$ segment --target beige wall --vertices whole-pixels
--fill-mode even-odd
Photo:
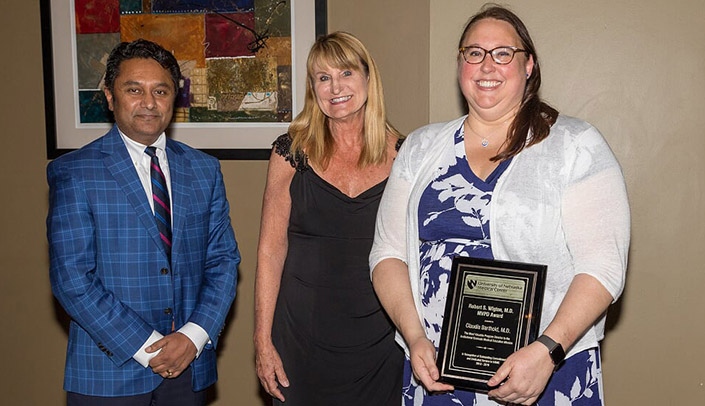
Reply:
[[[543,67],[544,96],[564,113],[585,118],[602,130],[621,162],[626,175],[633,214],[633,239],[627,288],[621,300],[609,313],[610,330],[604,343],[604,362],[608,405],[663,404],[705,404],[705,322],[705,296],[699,292],[705,285],[705,176],[705,130],[704,100],[705,86],[705,7],[700,0],[640,1],[516,0],[507,2],[525,20],[536,42]],[[66,334],[49,289],[44,221],[47,208],[46,166],[40,29],[38,1],[5,0],[0,20],[3,96],[0,100],[0,135],[5,145],[0,151],[0,179],[5,191],[0,198],[0,318],[6,327],[0,336],[0,347],[5,349],[0,378],[2,405],[63,405],[62,379]],[[329,1],[329,30],[342,29],[355,33],[368,45],[382,72],[391,120],[405,133],[426,122],[450,119],[461,113],[454,78],[455,45],[463,24],[482,2],[463,0]],[[254,266],[260,204],[266,170],[265,161],[223,161],[223,169],[233,212],[232,216],[243,257],[237,301],[222,340],[217,405],[260,405],[251,344]]]

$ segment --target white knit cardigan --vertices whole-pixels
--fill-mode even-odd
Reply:
[[[518,153],[499,179],[493,193],[490,216],[490,237],[494,259],[544,264],[548,266],[540,329],[541,333],[553,319],[575,275],[583,273],[593,276],[609,291],[615,301],[623,291],[630,235],[630,215],[624,179],[617,160],[598,130],[586,122],[560,114],[547,139]],[[385,258],[396,258],[406,263],[415,304],[421,318],[419,259],[418,207],[421,194],[432,179],[436,168],[453,158],[454,133],[461,127],[464,117],[445,123],[430,124],[411,133],[402,146],[393,166],[379,209],[374,242],[370,255],[370,270]],[[604,335],[605,314],[568,350],[568,356],[597,345]],[[397,331],[397,342],[409,353],[401,335]]]

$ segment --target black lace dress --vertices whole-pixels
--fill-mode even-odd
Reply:
[[[288,232],[288,249],[273,324],[273,342],[281,356],[290,384],[290,388],[282,388],[286,406],[344,405],[365,406],[401,404],[401,387],[403,364],[403,353],[394,341],[394,329],[376,297],[370,280],[368,257],[373,238],[376,215],[386,180],[353,198],[347,196],[317,175],[308,165],[306,156],[293,156],[290,151],[291,139],[285,133],[274,142],[275,151],[289,161],[296,170],[290,188],[292,204]]]

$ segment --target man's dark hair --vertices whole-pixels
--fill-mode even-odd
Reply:
[[[120,66],[123,61],[136,58],[153,59],[169,72],[172,78],[174,85],[174,90],[178,92],[181,75],[180,68],[176,59],[173,54],[162,47],[158,44],[144,39],[138,39],[131,42],[123,42],[117,45],[111,52],[106,65],[106,72],[104,82],[104,86],[113,93],[115,78],[120,74]]]

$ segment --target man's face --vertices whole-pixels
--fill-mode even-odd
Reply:
[[[119,74],[115,79],[112,93],[107,87],[104,91],[110,110],[113,111],[116,124],[125,135],[133,140],[145,145],[151,145],[167,127],[171,121],[176,93],[171,76],[168,71],[153,59],[138,58],[121,61]]]

